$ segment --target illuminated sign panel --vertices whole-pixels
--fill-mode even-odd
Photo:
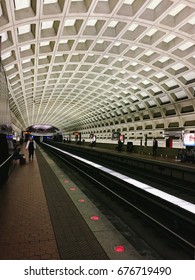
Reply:
[[[195,133],[184,133],[184,145],[187,146],[195,146]]]
[[[117,139],[118,140],[121,134],[119,133],[121,132],[113,132],[112,135],[112,140]]]
[[[78,136],[79,134],[79,132],[73,132],[73,135]]]
[[[23,131],[23,134],[29,134],[31,133],[27,131]]]

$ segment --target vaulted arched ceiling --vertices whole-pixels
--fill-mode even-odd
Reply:
[[[2,61],[7,75],[12,122],[19,128],[23,129],[34,124],[50,124],[65,131],[69,131],[86,126],[90,123],[105,122],[112,119],[125,117],[125,121],[145,120],[152,121],[161,120],[167,128],[171,120],[181,126],[195,126],[195,28],[195,0],[71,0],[1,0],[0,5],[0,34],[2,38]]]

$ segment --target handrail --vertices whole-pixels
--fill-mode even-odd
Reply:
[[[6,165],[6,161],[7,163],[13,156],[13,154],[11,155],[1,164],[0,165],[0,169],[5,163]]]

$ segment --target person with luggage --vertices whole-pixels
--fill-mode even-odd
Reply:
[[[24,164],[26,164],[26,160],[24,156],[24,154],[19,153],[21,152],[21,148],[17,147],[16,148],[13,155],[13,159],[15,160],[19,160],[21,165]]]

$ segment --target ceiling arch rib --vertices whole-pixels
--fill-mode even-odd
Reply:
[[[93,0],[89,1],[27,0],[10,2],[2,0],[0,4],[1,8],[0,23],[0,34],[2,38],[2,59],[7,75],[10,92],[10,102],[13,123],[23,129],[33,124],[48,123],[67,131],[89,123],[127,116],[135,122],[137,113],[143,121],[155,121],[157,116],[163,120],[165,128],[173,117],[182,127],[187,120],[195,123],[194,109],[195,105],[195,73],[194,69],[195,61],[195,2],[183,0],[170,1],[160,0],[133,0],[103,1]]]

